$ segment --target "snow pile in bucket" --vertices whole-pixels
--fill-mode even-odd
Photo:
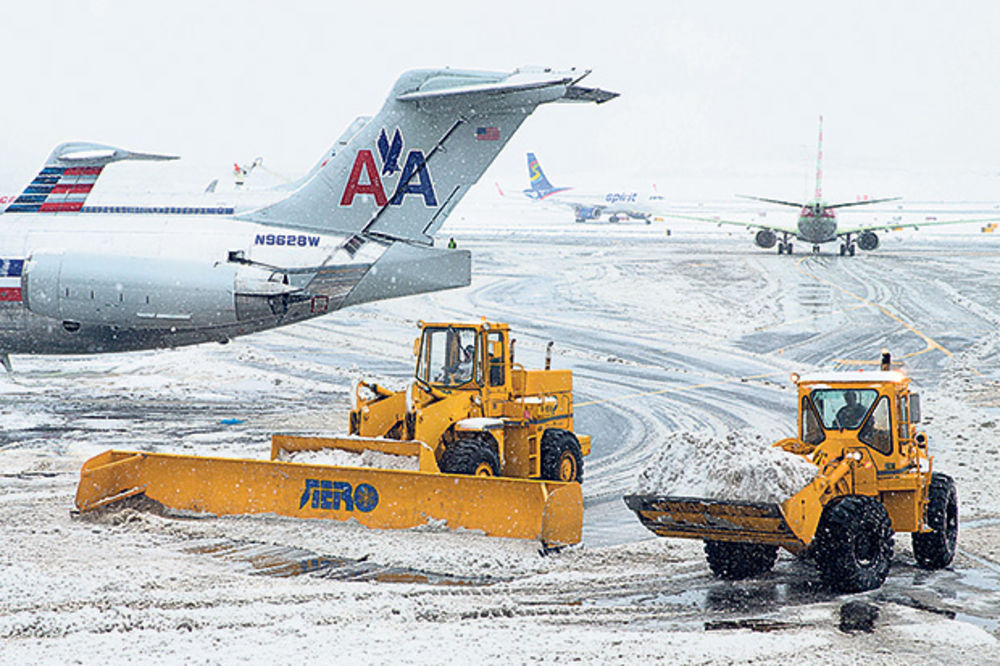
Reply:
[[[283,450],[279,452],[278,460],[286,462],[292,462],[319,465],[357,467],[419,471],[419,460],[417,456],[406,456],[390,454],[373,450],[365,450],[361,452],[356,452],[343,449],[328,448],[319,450],[308,450],[291,452]]]
[[[800,490],[812,480],[817,471],[817,467],[801,456],[771,447],[771,443],[752,430],[736,430],[721,438],[705,433],[676,432],[668,436],[660,451],[649,462],[638,478],[636,493],[723,500],[731,500],[767,503],[780,503]]]

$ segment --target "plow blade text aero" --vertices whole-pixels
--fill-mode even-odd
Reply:
[[[645,527],[659,536],[703,539],[707,540],[764,543],[779,545],[793,551],[802,549],[805,545],[794,533],[786,520],[782,505],[777,504],[649,495],[630,495],[623,498],[628,507],[635,512]]]
[[[221,515],[267,513],[300,518],[354,520],[370,528],[403,529],[439,522],[452,529],[479,530],[489,536],[536,539],[551,547],[580,542],[582,527],[582,495],[579,484],[492,477],[478,477],[430,472],[270,461],[119,451],[107,451],[87,461],[83,467],[75,504],[81,512],[95,509],[140,494],[173,510]]]

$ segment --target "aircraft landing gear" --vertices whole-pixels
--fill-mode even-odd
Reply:
[[[786,253],[790,255],[793,253],[793,244],[789,240],[789,234],[785,233],[783,240],[779,242],[777,246],[778,254],[784,254]]]
[[[855,256],[855,246],[852,242],[851,244],[841,244],[840,249],[840,255],[843,256],[847,255],[851,256]]]
[[[812,251],[815,255],[816,254],[820,252],[820,247],[817,243],[812,246]]]

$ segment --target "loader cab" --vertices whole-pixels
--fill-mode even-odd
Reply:
[[[444,388],[477,387],[483,382],[482,345],[477,327],[458,325],[426,325],[423,330],[419,345],[419,354],[416,371],[416,378],[427,384]]]
[[[917,459],[918,449],[915,424],[919,421],[919,397],[909,392],[909,379],[899,371],[877,371],[873,372],[838,372],[802,378],[799,382],[799,438],[805,443],[815,447],[816,455],[830,460],[841,456],[844,450],[862,445],[870,451],[872,461],[879,471],[901,470]]]
[[[506,324],[492,324],[484,321],[480,324],[422,324],[421,337],[416,341],[415,352],[418,357],[415,374],[417,379],[427,384],[446,389],[463,389],[482,390],[487,394],[506,399],[510,391],[512,360],[510,350],[509,330]]]

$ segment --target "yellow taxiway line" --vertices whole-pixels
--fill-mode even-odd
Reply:
[[[831,281],[816,275],[802,268],[801,264],[810,257],[800,258],[795,264],[796,269],[804,275],[816,281],[830,286],[846,295],[856,299],[864,304],[876,309],[922,339],[926,343],[926,348],[920,351],[904,355],[903,358],[908,358],[920,355],[935,350],[940,351],[949,357],[953,356],[953,353],[914,326],[883,306],[853,292]],[[860,365],[874,363],[879,361],[839,359],[835,362],[847,365]]]

